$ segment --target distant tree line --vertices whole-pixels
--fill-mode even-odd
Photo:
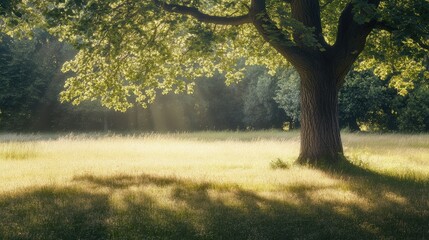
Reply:
[[[260,66],[247,67],[243,80],[230,86],[225,86],[225,76],[217,74],[209,78],[201,78],[196,81],[194,94],[188,95],[184,94],[176,95],[172,94],[162,95],[146,109],[135,107],[124,113],[116,112],[104,108],[96,101],[74,106],[70,104],[61,104],[58,96],[68,75],[60,72],[63,62],[73,57],[76,51],[68,45],[60,42],[45,32],[38,31],[32,40],[13,40],[3,35],[0,46],[0,130],[5,131],[98,131],[102,130],[125,131],[139,130],[150,131],[235,130],[239,129],[298,128],[300,111],[299,100],[299,76],[293,69],[281,69],[273,76],[268,74],[268,70]],[[414,87],[406,95],[401,95],[394,89],[389,87],[389,80],[380,81],[371,71],[361,72],[352,71],[347,77],[346,83],[340,92],[339,105],[341,127],[354,131],[360,130],[383,131],[429,132],[429,86],[424,76],[414,82]]]

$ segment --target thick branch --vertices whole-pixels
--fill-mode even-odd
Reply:
[[[377,21],[374,25],[374,28],[377,29],[384,30],[389,32],[393,32],[393,31],[397,30],[397,29],[389,25],[385,22],[381,21]]]
[[[191,16],[195,18],[199,21],[207,23],[211,23],[221,25],[240,25],[248,23],[252,23],[249,14],[238,16],[225,17],[221,16],[214,16],[206,14],[197,9],[198,8],[192,7],[184,6],[176,4],[169,4],[159,0],[152,0],[156,5],[160,7],[164,10],[168,12],[177,13]]]
[[[291,0],[291,7],[292,17],[298,21],[302,23],[307,27],[314,28],[315,32],[314,31],[315,36],[319,43],[323,45],[324,47],[328,47],[323,37],[321,21],[319,0]],[[302,33],[296,30],[294,36],[295,42],[299,43],[302,42],[301,37]]]
[[[360,24],[354,20],[353,3],[349,3],[342,12],[339,21],[337,37],[336,41],[330,53],[333,58],[334,73],[338,78],[337,80],[338,86],[342,85],[345,76],[351,68],[351,67],[365,47],[367,37],[376,26],[376,19]],[[368,4],[372,4],[377,8],[381,0],[368,0]]]
[[[264,39],[266,41],[289,61],[293,65],[297,68],[303,68],[311,66],[311,62],[305,60],[311,59],[306,53],[306,52],[301,49],[286,35],[278,28],[274,22],[270,17],[266,10],[266,0],[252,0],[251,10],[250,13],[253,23],[255,27],[259,33]]]

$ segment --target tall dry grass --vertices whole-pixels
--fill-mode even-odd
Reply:
[[[201,132],[197,133],[124,135],[106,134],[24,135],[4,134],[0,136],[0,239],[289,239],[429,239],[429,135],[371,134],[342,134],[346,153],[352,165],[334,170],[322,170],[292,165],[299,152],[299,133],[293,132],[262,131],[258,132]],[[274,167],[283,164],[287,167]]]

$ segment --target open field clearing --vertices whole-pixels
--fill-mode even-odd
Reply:
[[[293,132],[262,131],[258,132],[203,132],[195,133],[124,135],[104,134],[24,135],[0,134],[0,239],[429,239],[429,135],[369,134],[343,134],[346,155],[353,164],[334,171],[314,169],[292,165],[299,152],[299,133]]]

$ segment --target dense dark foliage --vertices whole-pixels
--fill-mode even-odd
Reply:
[[[146,109],[134,107],[125,113],[115,112],[102,107],[98,102],[87,102],[75,107],[68,103],[61,104],[58,97],[67,76],[60,71],[62,63],[76,54],[74,49],[43,32],[37,32],[33,40],[13,40],[4,36],[0,46],[0,128],[4,131],[68,131],[72,130],[87,131],[113,130],[118,131],[143,130],[148,131],[234,130],[239,129],[258,129],[281,128],[286,121],[288,128],[299,127],[299,76],[294,70],[288,69],[279,72],[273,76],[269,75],[265,67],[247,67],[243,81],[229,86],[225,86],[225,77],[219,73],[210,78],[201,78],[196,81],[194,94],[162,95]],[[347,76],[347,80],[340,93],[339,103],[340,109],[340,126],[353,131],[362,129],[382,131],[429,132],[429,89],[425,81],[415,81],[415,88],[403,97],[389,86],[389,80],[381,80],[369,71],[360,73],[352,72]]]

